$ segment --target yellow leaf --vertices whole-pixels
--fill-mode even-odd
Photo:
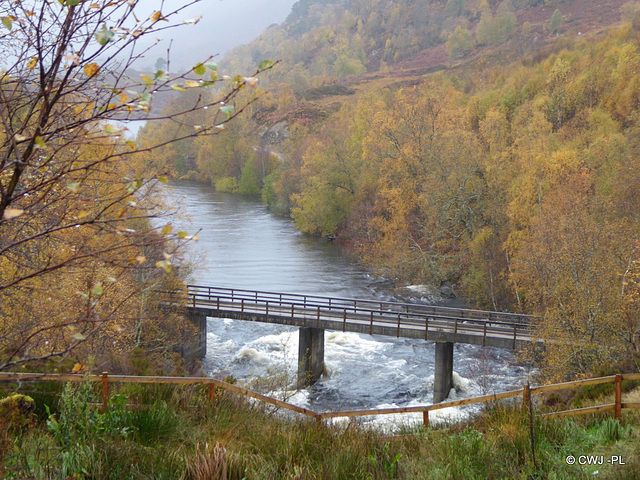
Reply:
[[[160,11],[157,11],[153,13],[151,17],[151,21],[154,23],[162,20],[167,21],[167,20],[162,14]]]
[[[254,77],[244,77],[243,79],[246,84],[251,87],[256,87],[256,86],[258,82],[258,78]]]
[[[83,373],[87,371],[87,367],[84,365],[78,362],[79,363],[75,363],[72,369],[72,372],[70,373]]]
[[[20,209],[8,208],[4,210],[3,218],[6,220],[10,220],[19,216],[23,214],[24,210]]]
[[[67,185],[67,189],[73,192],[73,193],[77,193],[79,191],[80,187],[80,183],[78,182],[74,182]]]
[[[156,267],[161,268],[163,268],[167,273],[171,272],[172,266],[171,262],[168,260],[163,260],[165,261],[160,261],[156,262]]]
[[[90,78],[91,78],[98,74],[99,70],[100,70],[99,66],[95,63],[92,63],[85,65],[83,69],[85,74],[86,75]]]
[[[77,55],[72,54],[68,54],[64,57],[68,60],[72,61],[75,64],[73,65],[79,66],[80,64],[80,57]]]
[[[201,86],[199,85],[201,84],[197,81],[191,80],[186,80],[185,83],[186,86],[189,87],[193,88]]]
[[[146,262],[146,257],[144,256],[138,256],[134,259],[140,264],[144,264],[142,263]]]
[[[154,82],[153,81],[148,75],[144,74],[140,74],[141,79],[149,86],[150,85]]]
[[[43,139],[39,136],[37,136],[36,135],[34,148],[37,149],[44,149],[46,148],[46,144]]]
[[[32,57],[28,63],[27,65],[27,69],[31,70],[35,69],[38,63],[37,57]]]

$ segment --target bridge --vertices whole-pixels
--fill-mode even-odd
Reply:
[[[206,354],[206,317],[230,318],[240,320],[282,324],[300,327],[298,386],[305,387],[319,379],[324,370],[324,329],[330,330],[419,339],[436,342],[434,385],[434,403],[440,402],[447,397],[452,386],[453,360],[453,344],[458,343],[505,348],[515,350],[524,344],[537,341],[533,329],[538,318],[527,315],[373,300],[362,300],[245,290],[207,286],[189,285],[187,291],[187,313],[200,330],[199,356]]]

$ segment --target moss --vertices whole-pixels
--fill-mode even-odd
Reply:
[[[9,428],[17,429],[23,427],[29,423],[35,410],[35,404],[34,399],[26,395],[19,394],[15,394],[0,400],[0,428],[4,429]]]

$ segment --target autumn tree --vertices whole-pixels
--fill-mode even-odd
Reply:
[[[457,59],[464,57],[473,46],[473,41],[471,31],[460,26],[457,26],[455,30],[450,34],[446,43],[447,51],[452,58]]]
[[[216,65],[206,58],[187,72],[173,76],[161,71],[130,78],[126,71],[147,52],[140,42],[173,27],[184,8],[198,2],[188,2],[173,11],[156,10],[145,16],[136,1],[100,1],[66,0],[43,2],[31,1],[0,3],[0,43],[4,52],[0,61],[0,323],[0,370],[38,360],[63,357],[72,351],[123,351],[137,346],[158,352],[181,340],[181,324],[172,321],[172,316],[149,318],[154,303],[161,308],[153,291],[174,289],[181,284],[175,273],[178,243],[189,236],[184,232],[173,232],[171,225],[156,219],[160,207],[154,193],[165,172],[148,169],[139,162],[139,146],[126,137],[126,122],[143,118],[150,121],[158,117],[151,113],[155,94],[166,92],[219,88],[218,95],[169,115],[177,123],[185,115],[206,107],[217,112],[210,123],[176,138],[163,139],[144,147],[148,151],[188,136],[213,134],[243,110],[232,102],[242,87],[256,83],[252,78],[235,77],[221,87]],[[198,19],[185,19],[183,23],[195,23]]]
[[[546,378],[563,379],[570,375],[590,373],[595,366],[613,363],[637,348],[638,320],[629,325],[629,317],[620,316],[620,307],[625,304],[632,308],[636,299],[622,298],[632,290],[628,277],[635,262],[637,253],[633,239],[637,232],[635,228],[616,219],[607,219],[598,213],[589,175],[584,171],[566,176],[562,184],[547,195],[539,215],[532,221],[531,234],[514,261],[515,276],[526,295],[529,308],[544,316],[539,332],[546,343],[541,372]]]

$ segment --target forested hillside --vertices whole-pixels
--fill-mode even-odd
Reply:
[[[245,99],[256,99],[224,135],[176,144],[152,158],[156,164],[172,167],[174,175],[205,179],[219,189],[260,195],[273,209],[290,214],[302,231],[335,238],[374,271],[403,283],[449,284],[481,308],[517,310],[547,316],[541,334],[549,338],[585,341],[579,347],[548,348],[546,371],[550,376],[586,371],[639,351],[640,333],[640,250],[640,78],[640,9],[637,2],[543,2],[539,1],[499,2],[452,0],[441,2],[354,0],[350,1],[298,1],[285,25],[271,27],[259,39],[239,49],[223,63],[231,69],[266,58],[281,61],[263,84],[246,83]],[[142,131],[142,141],[177,135],[208,124],[207,112],[201,111],[189,123]]]

